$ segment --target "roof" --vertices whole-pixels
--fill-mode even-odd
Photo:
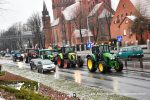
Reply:
[[[98,3],[98,5],[97,3],[89,14],[88,17],[90,17],[94,15],[98,10],[103,3]]]
[[[126,16],[127,18],[133,21],[137,18],[136,16],[132,15],[130,16]]]
[[[77,13],[79,13],[79,11],[78,11],[80,7],[78,6],[80,6],[80,2],[77,2],[65,8],[62,12],[64,16],[65,19],[67,20],[71,20],[76,17]]]
[[[147,17],[150,18],[150,0],[130,0],[132,4],[136,7],[136,9],[140,11],[142,15]]]
[[[59,24],[59,18],[58,18],[52,22],[51,25],[51,26],[55,26]]]
[[[105,18],[105,16],[109,17],[108,16],[110,12],[106,9],[103,9],[103,10],[98,17],[99,18]]]
[[[116,11],[118,5],[120,0],[111,0],[111,6],[114,11]]]
[[[87,32],[88,34],[88,30],[86,29],[81,29],[82,37],[87,37],[88,36]],[[80,37],[80,30],[79,29],[75,29],[73,33],[74,36],[76,37]],[[89,32],[89,36],[93,36],[90,30]]]

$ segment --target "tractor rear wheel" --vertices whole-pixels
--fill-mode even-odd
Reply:
[[[89,71],[91,72],[95,72],[97,69],[97,67],[95,65],[95,61],[90,57],[88,57],[87,60],[87,66]]]
[[[57,64],[59,68],[62,68],[63,66],[63,61],[58,55],[57,60]]]
[[[98,65],[99,72],[102,73],[106,73],[107,69],[107,64],[106,66],[105,62],[100,62]]]
[[[122,72],[123,68],[123,63],[119,60],[118,60],[115,65],[114,70],[115,68],[116,72]]]

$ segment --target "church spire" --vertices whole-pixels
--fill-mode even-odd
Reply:
[[[46,6],[45,1],[43,0],[43,12],[42,10],[43,17],[45,15],[49,15],[49,13]]]

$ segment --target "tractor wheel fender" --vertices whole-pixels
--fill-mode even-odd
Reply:
[[[68,58],[71,60],[75,60],[75,53],[69,53]]]
[[[61,52],[58,56],[62,59],[63,59],[63,54]]]
[[[92,55],[88,55],[87,58],[91,57],[94,61],[96,61],[96,57],[93,53]]]

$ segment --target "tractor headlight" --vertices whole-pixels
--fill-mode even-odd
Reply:
[[[109,58],[112,60],[113,60],[116,58],[114,57]]]

